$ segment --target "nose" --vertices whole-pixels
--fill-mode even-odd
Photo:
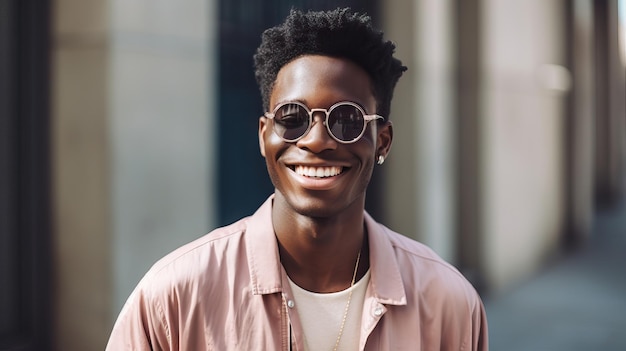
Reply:
[[[319,153],[326,150],[333,150],[337,148],[337,142],[330,136],[325,124],[326,115],[320,111],[313,112],[312,125],[308,133],[299,140],[297,142],[297,146],[301,148],[307,149],[314,153]]]

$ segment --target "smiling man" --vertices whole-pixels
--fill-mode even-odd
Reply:
[[[479,296],[459,272],[423,245],[394,232],[373,220],[364,210],[367,186],[376,164],[382,164],[389,153],[393,136],[389,114],[393,89],[406,67],[393,57],[394,45],[373,28],[368,17],[341,8],[330,12],[291,12],[283,25],[266,30],[255,58],[256,74],[266,112],[259,118],[259,145],[276,192],[252,215],[224,228],[220,228],[164,257],[152,267],[129,298],[114,327],[107,349],[114,350],[487,350],[487,329],[485,313]]]

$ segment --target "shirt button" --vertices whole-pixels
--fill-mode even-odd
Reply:
[[[383,314],[383,310],[382,307],[376,307],[374,311],[374,315],[378,317],[382,315]]]
[[[293,300],[289,300],[287,301],[287,305],[289,308],[293,308],[295,306],[295,302]]]

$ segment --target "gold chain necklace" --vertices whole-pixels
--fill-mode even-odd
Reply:
[[[353,275],[350,287],[349,295],[347,304],[346,305],[341,325],[339,332],[333,351],[336,351],[339,345],[343,332],[350,304],[353,291],[352,287],[354,286],[357,274],[360,258],[361,254],[361,250],[359,250]]]

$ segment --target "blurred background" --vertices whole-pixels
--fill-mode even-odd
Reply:
[[[0,350],[103,350],[117,313],[140,278],[159,257],[215,228],[252,213],[272,191],[257,141],[258,118],[263,112],[253,73],[252,57],[263,29],[281,22],[291,7],[322,10],[344,5],[370,14],[374,22],[397,47],[397,55],[409,68],[396,89],[390,117],[395,127],[394,145],[385,166],[377,167],[368,195],[368,211],[391,228],[427,244],[460,269],[482,295],[488,310],[492,350],[626,350],[626,208],[624,204],[626,169],[626,0],[344,0],[257,0],[0,0]]]

